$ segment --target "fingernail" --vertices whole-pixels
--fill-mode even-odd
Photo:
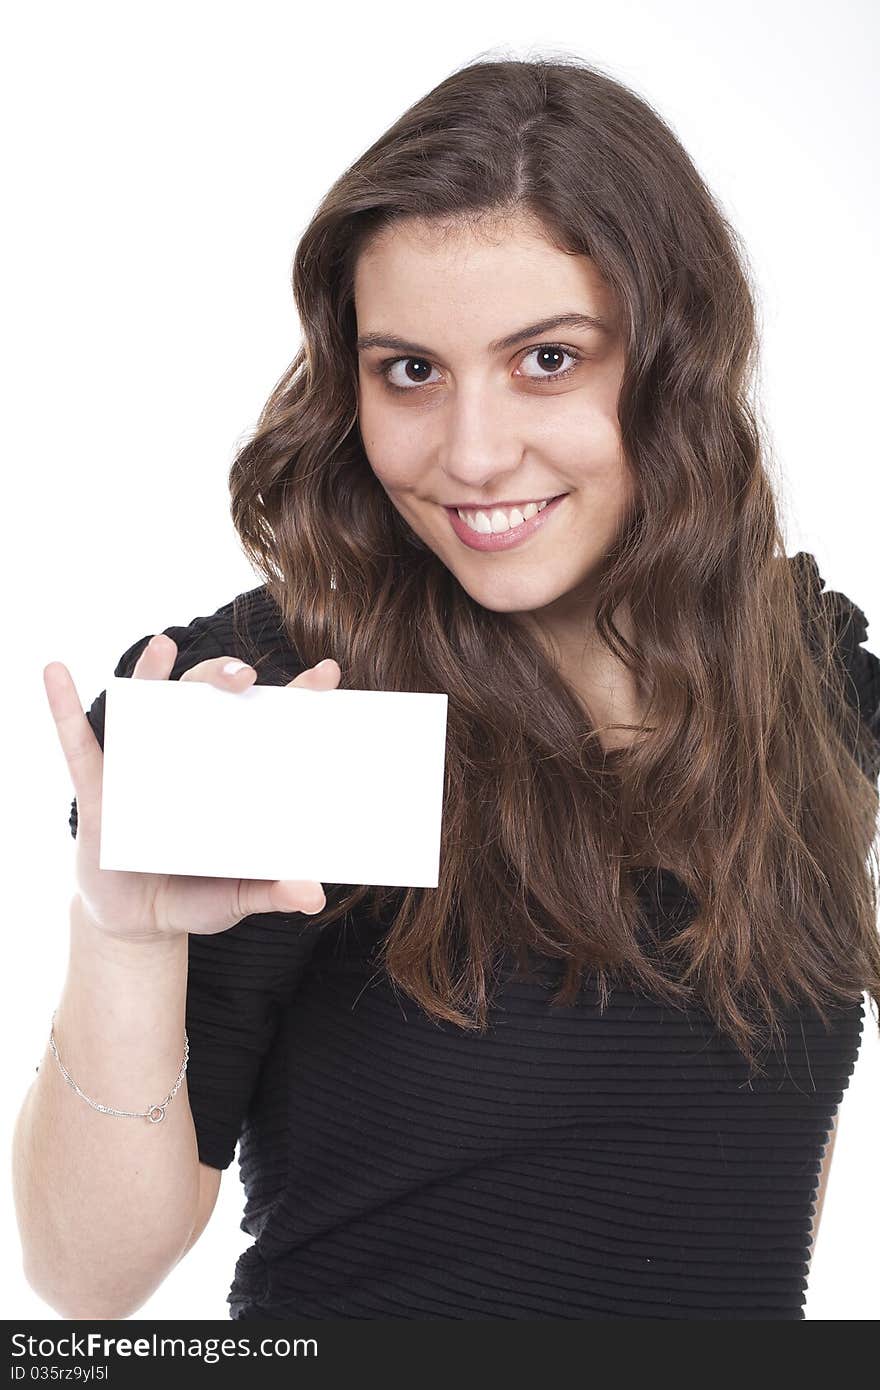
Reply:
[[[317,670],[331,663],[329,662],[333,659],[327,658],[319,662],[313,669]]]
[[[245,668],[246,664],[247,663],[237,660],[226,663],[222,669],[223,673],[229,676],[234,675]]]

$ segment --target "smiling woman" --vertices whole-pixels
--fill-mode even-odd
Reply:
[[[276,685],[332,656],[348,689],[446,693],[448,716],[439,886],[434,890],[334,884],[313,926],[254,911],[226,931],[190,935],[187,985],[188,1095],[201,1165],[228,1168],[238,1141],[251,1245],[239,1259],[229,1297],[232,1317],[801,1319],[822,1159],[861,1041],[864,990],[880,1005],[874,859],[880,746],[880,659],[865,648],[866,615],[824,581],[812,555],[787,556],[749,392],[757,344],[753,301],[734,235],[674,134],[636,94],[583,62],[473,63],[418,101],[335,181],[297,246],[292,282],[305,340],[230,470],[232,520],[265,582],[173,634],[181,665],[235,654]],[[144,639],[123,655],[115,674],[132,675]],[[194,1232],[217,1188],[202,1182]],[[100,697],[88,714],[97,738],[104,732]]]
[[[322,1074],[340,1078],[369,1049],[371,1110],[393,1129],[395,1180],[374,1182],[332,1162],[355,1224],[319,1226],[337,1254],[321,1256],[310,1219],[287,1231],[297,1266],[269,1264],[271,1294],[260,1295],[250,1277],[266,1271],[259,1241],[238,1294],[241,1305],[330,1315],[800,1317],[819,1162],[859,1044],[864,989],[880,1004],[880,959],[869,852],[876,856],[880,660],[861,646],[867,622],[845,595],[825,593],[812,556],[788,561],[749,394],[757,345],[753,300],[734,234],[675,135],[637,95],[580,61],[475,63],[455,73],[400,117],[335,183],[299,244],[292,281],[306,341],[231,471],[233,516],[292,645],[306,662],[332,650],[348,686],[448,693],[447,771],[440,887],[430,893],[349,886],[328,909],[315,997]],[[300,1059],[317,1045],[302,994],[290,1010],[291,1047]],[[363,922],[364,981],[330,927]],[[371,1173],[389,1168],[383,1140],[358,1105],[358,1149],[367,1134]],[[399,1036],[387,987],[419,1006]],[[305,1141],[295,1143],[299,1191],[316,1190]],[[290,1133],[312,1130],[318,1099],[310,1092]],[[328,1041],[330,999],[339,1000],[339,1047]],[[353,1031],[350,1005],[380,971]]]

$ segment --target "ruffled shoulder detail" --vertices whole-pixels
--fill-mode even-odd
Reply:
[[[869,774],[876,780],[880,773],[880,657],[862,645],[868,638],[869,621],[863,610],[843,592],[825,589],[825,583],[814,556],[807,552],[800,552],[788,558],[798,590],[806,607],[805,620],[808,641],[811,633],[809,613],[824,610],[830,614],[837,645],[836,649],[845,673],[844,687],[848,700],[860,714],[862,721],[875,742]]]

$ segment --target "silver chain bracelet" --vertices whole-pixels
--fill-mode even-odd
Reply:
[[[162,1102],[152,1106],[143,1112],[130,1112],[107,1106],[92,1100],[84,1094],[64,1067],[57,1050],[54,1037],[55,1012],[53,1012],[49,1043],[58,1065],[68,1084],[91,1106],[100,1112],[122,1117],[145,1118],[154,1123],[161,1122],[165,1117],[166,1108],[181,1085],[187,1066],[189,1055],[189,1043],[185,1027],[184,1029],[184,1056],[177,1079],[172,1089]]]

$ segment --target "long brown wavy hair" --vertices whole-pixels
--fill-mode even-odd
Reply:
[[[780,1036],[783,1011],[811,1004],[829,1028],[827,1009],[857,1002],[866,989],[880,1006],[880,940],[877,933],[877,746],[845,693],[839,631],[808,567],[787,562],[758,419],[748,397],[757,355],[756,315],[743,248],[683,148],[657,113],[630,89],[579,59],[477,61],[455,71],[408,110],[334,182],[297,245],[291,278],[304,340],[229,470],[232,519],[302,669],[331,654],[340,664],[344,687],[448,694],[447,748],[439,887],[431,890],[341,885],[316,921],[327,925],[363,902],[374,921],[386,923],[380,958],[389,979],[436,1020],[481,1032],[508,953],[524,973],[550,958],[566,965],[553,1005],[574,1003],[584,971],[594,972],[602,1008],[616,984],[645,991],[676,1008],[703,1007],[752,1062],[759,1035]],[[508,616],[480,607],[402,519],[370,468],[359,430],[354,268],[370,238],[405,217],[476,224],[520,212],[536,215],[556,247],[591,258],[617,296],[628,343],[618,409],[623,447],[636,481],[635,496],[596,577],[596,630],[604,643],[646,682],[651,706],[630,747],[605,752],[583,706],[542,647]],[[655,934],[640,891],[660,867],[683,884],[693,911],[664,935]],[[637,638],[631,646],[612,616],[626,596]]]

